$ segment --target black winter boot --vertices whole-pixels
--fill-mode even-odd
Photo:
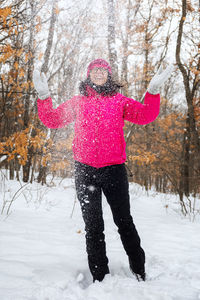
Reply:
[[[105,269],[101,271],[103,272],[94,272],[92,269],[91,272],[93,276],[93,282],[98,281],[100,282],[103,281],[103,280],[105,276],[106,275],[110,273],[109,270],[108,266],[104,268]]]
[[[130,259],[129,257],[129,266],[131,271],[136,278],[139,282],[141,281],[145,281],[146,279],[146,275],[144,266],[142,269],[138,269],[136,270],[133,266],[133,264],[131,260]]]

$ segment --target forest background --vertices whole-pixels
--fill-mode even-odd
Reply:
[[[86,1],[36,0],[0,0],[0,170],[7,169],[7,180],[16,179],[25,183],[36,181],[46,184],[47,175],[64,177],[73,177],[73,159],[71,146],[73,138],[73,123],[63,129],[48,129],[38,120],[36,103],[37,95],[33,86],[32,77],[34,66],[46,73],[51,93],[55,107],[79,92],[78,88],[80,81],[85,79],[87,65],[92,59],[101,58],[109,60],[116,80],[123,84],[121,93],[142,102],[144,94],[152,77],[161,65],[165,68],[170,62],[175,64],[173,73],[161,91],[161,110],[158,119],[147,126],[140,126],[127,122],[124,129],[127,145],[127,166],[129,170],[129,179],[144,186],[147,191],[153,187],[159,192],[179,194],[181,211],[185,215],[195,210],[195,199],[200,193],[200,25],[200,1],[172,0],[117,0]],[[1,172],[1,180],[5,180],[5,172]]]

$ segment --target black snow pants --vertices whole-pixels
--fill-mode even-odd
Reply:
[[[102,281],[105,275],[109,273],[108,263],[108,259],[106,255],[106,249],[104,231],[104,224],[102,212],[102,190],[111,209],[114,221],[118,229],[122,243],[131,264],[133,273],[141,274],[144,272],[145,254],[140,245],[140,239],[132,219],[130,212],[129,192],[128,181],[125,164],[113,165],[100,168],[95,168],[76,161],[75,164],[75,183],[77,196],[81,206],[82,214],[85,223],[86,239],[86,248],[88,256],[88,260],[89,268],[94,280]]]

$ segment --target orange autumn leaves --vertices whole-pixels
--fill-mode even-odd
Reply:
[[[40,130],[36,128],[37,134],[34,138],[30,136],[32,128],[30,127],[18,132],[14,133],[3,141],[4,142],[0,142],[0,150],[1,154],[9,156],[8,157],[8,161],[10,161],[14,159],[18,159],[19,164],[24,165],[26,164],[28,153],[28,147],[33,147],[34,151],[39,153],[41,152],[45,154],[47,147],[50,147],[52,143],[50,139],[46,141],[46,134]]]
[[[70,148],[69,143],[64,141],[54,143],[52,139],[48,137],[46,130],[39,125],[37,114],[34,104],[36,95],[34,95],[33,84],[31,78],[31,72],[33,56],[32,50],[23,42],[22,35],[26,33],[26,25],[20,25],[18,12],[8,6],[0,9],[0,32],[1,36],[0,53],[0,65],[2,66],[0,80],[2,87],[2,96],[0,104],[0,108],[3,115],[0,125],[0,129],[2,134],[0,141],[0,157],[5,156],[8,163],[13,161],[24,167],[29,162],[32,166],[35,162],[39,166],[48,166],[51,171],[63,170],[70,163],[61,155],[61,149],[68,152]],[[36,17],[36,31],[41,31],[41,17]],[[25,115],[28,111],[28,121],[25,123]],[[59,13],[58,8],[56,13]]]
[[[9,137],[4,139],[4,141],[0,142],[0,151],[1,155],[6,155],[9,161],[16,159],[20,165],[25,165],[27,161],[28,157],[28,149],[32,148],[33,157],[38,156],[38,161],[42,156],[41,163],[44,167],[48,165],[51,171],[56,171],[65,169],[69,165],[69,161],[66,159],[62,159],[62,151],[71,151],[71,142],[72,136],[66,141],[61,141],[54,144],[52,139],[47,137],[47,133],[39,129],[34,129],[30,126],[24,130],[14,133]],[[30,135],[32,130],[36,131],[35,132],[34,137]],[[61,152],[61,156],[59,160],[55,159],[55,152],[57,159]]]
[[[1,22],[0,32],[4,38],[1,38],[5,41],[12,37],[16,36],[21,32],[23,32],[23,27],[19,25],[19,24],[16,18],[12,17],[12,10],[11,7],[0,8],[0,24]],[[14,56],[16,56],[20,57],[23,51],[23,49],[14,49],[11,44],[10,45],[8,42],[4,43],[0,46],[0,63],[4,63],[10,58]]]
[[[32,56],[32,54],[28,52],[22,47],[21,42],[21,37],[23,32],[25,28],[21,25],[19,25],[17,18],[13,17],[14,13],[9,5],[8,7],[0,8],[0,33],[2,37],[1,39],[0,52],[0,63],[3,67],[1,70],[1,75],[0,79],[5,85],[4,90],[6,89],[8,93],[7,97],[13,96],[13,98],[16,98],[16,92],[20,96],[22,92],[27,91],[32,84],[29,79],[27,82],[23,82],[24,77],[26,72],[25,69],[25,65]],[[11,94],[14,93],[14,95]]]
[[[185,116],[179,113],[172,112],[165,116],[161,116],[155,121],[149,125],[147,133],[144,128],[138,128],[135,132],[132,137],[132,141],[129,147],[129,160],[136,164],[140,166],[151,166],[152,171],[156,173],[160,171],[164,168],[168,169],[172,166],[179,164],[180,157],[182,152],[182,144],[184,132]],[[147,150],[147,144],[149,145]]]

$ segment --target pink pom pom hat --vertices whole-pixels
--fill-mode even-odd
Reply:
[[[91,70],[96,67],[99,68],[103,68],[107,70],[109,70],[107,71],[111,74],[109,75],[112,75],[112,71],[110,66],[109,63],[102,59],[97,59],[93,61],[89,64],[87,71],[87,77],[88,77]]]

